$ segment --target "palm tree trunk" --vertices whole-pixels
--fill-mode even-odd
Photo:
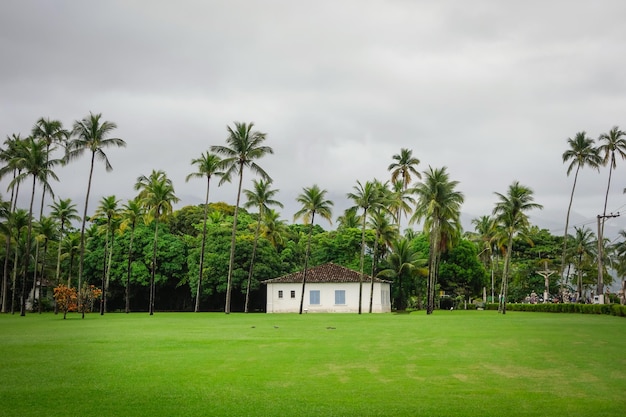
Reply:
[[[255,232],[255,237],[253,245],[253,249],[250,264],[249,272],[248,276],[246,293],[245,306],[245,313],[249,313],[249,304],[250,292],[251,280],[253,275],[254,263],[258,241],[260,229],[262,214],[262,210],[260,210],[259,215],[259,220],[258,220]]]
[[[362,288],[363,284],[364,264],[365,240],[365,231],[366,225],[367,209],[364,209],[362,223],[362,236],[361,243],[360,264],[359,287],[359,297],[358,314],[362,314]]]
[[[501,313],[506,315],[506,308],[508,285],[509,272],[510,260],[512,251],[513,235],[512,231],[509,235],[505,262],[504,269],[502,287],[502,298],[501,302],[502,304]]]
[[[7,313],[8,294],[7,296],[8,288],[8,276],[9,272],[8,268],[9,264],[9,257],[11,245],[10,233],[7,233],[5,248],[5,259],[3,269],[2,296],[2,302],[1,313]],[[17,194],[13,188],[11,188],[10,202],[9,207],[11,213],[13,213],[15,209],[11,209],[14,203],[14,197],[17,201],[16,193]],[[13,180],[16,176],[16,171],[14,168],[13,173]]]
[[[102,296],[100,300],[100,315],[104,315],[105,310],[106,298],[106,279],[108,260],[108,253],[110,252],[109,247],[109,235],[107,229],[105,240],[104,252],[103,261],[103,266],[101,282],[101,286]]]
[[[229,263],[229,267],[227,279],[227,287],[225,305],[225,313],[230,315],[231,307],[232,275],[234,266],[235,245],[236,241],[236,232],[238,212],[239,208],[240,198],[243,176],[243,164],[241,163],[239,167],[239,177],[238,190],[236,202],[235,210],[233,218],[233,226],[231,240],[231,246]]]
[[[153,245],[153,249],[152,266],[150,282],[150,288],[149,311],[149,315],[153,315],[154,313],[155,286],[155,275],[156,267],[157,251],[158,233],[159,221],[158,214],[155,218],[155,231]]]
[[[380,237],[380,233],[377,231],[376,235],[376,239],[374,244],[373,257],[372,266],[371,281],[370,290],[369,313],[371,314],[373,310],[373,299],[374,283],[374,279],[375,271],[377,263],[377,254],[378,242]]]
[[[580,167],[578,164],[575,174],[567,212],[565,226],[563,241],[562,257],[560,271],[559,270],[560,286],[560,295],[562,298],[563,292],[563,273],[565,269],[566,256],[568,232],[569,220],[577,179],[578,174]]]
[[[207,226],[208,206],[210,179],[207,179],[207,185],[203,217],[203,228],[201,248],[199,267],[199,274],[196,295],[195,305],[194,312],[199,312],[201,292],[202,288],[203,268],[206,240]]]
[[[437,256],[439,245],[439,226],[436,219],[435,223],[431,229],[430,243],[429,264],[427,287],[427,313],[428,315],[432,314],[434,310],[435,286],[435,281],[437,265]]]
[[[42,302],[41,291],[44,278],[44,274],[46,263],[48,245],[48,241],[46,238],[44,245],[44,249],[42,262],[40,279],[38,289],[39,300],[38,307],[38,311],[40,315],[42,312]]]
[[[112,229],[111,234],[110,245],[106,270],[106,277],[104,289],[103,294],[104,304],[104,308],[103,312],[107,312],[107,302],[108,298],[106,294],[108,293],[110,278],[112,259],[113,250],[114,242],[114,232]]]
[[[303,314],[303,306],[305,293],[306,277],[307,277],[308,261],[310,253],[310,248],[312,232],[314,222],[314,218],[315,212],[313,212],[312,215],[307,242],[307,248],[305,254],[305,261],[303,274],[303,278],[301,294],[301,298],[299,310],[299,314]]]
[[[21,235],[19,229],[18,231],[15,248],[14,263],[12,277],[11,313],[11,314],[15,314],[15,301],[16,291],[17,277],[19,258],[19,242]]]
[[[129,297],[130,285],[130,281],[132,262],[132,250],[134,235],[135,223],[134,225],[134,221],[131,230],[131,235],[129,243],[128,256],[127,275],[125,293],[125,312],[128,314],[130,311]]]
[[[93,173],[95,157],[95,152],[92,153],[89,176],[88,181],[87,194],[86,192],[84,211],[82,221],[80,239],[79,271],[78,272],[78,298],[78,305],[81,305],[81,294],[82,280],[84,259],[85,249],[85,227],[87,218],[88,206],[90,192]]]
[[[21,302],[21,311],[20,316],[26,316],[26,279],[30,258],[31,243],[32,229],[32,215],[36,181],[36,177],[37,176],[33,175],[32,191],[29,212],[29,216],[27,234],[26,248],[24,269],[22,277]],[[36,270],[36,264],[35,267]]]

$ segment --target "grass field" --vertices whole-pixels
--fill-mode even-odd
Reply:
[[[613,316],[511,312],[504,316],[490,311],[437,311],[430,317],[424,313],[363,315],[341,314],[276,315],[258,314],[179,313],[87,315],[83,321],[78,314],[69,314],[67,320],[55,315],[0,316],[0,416],[427,416],[626,416],[626,319]]]

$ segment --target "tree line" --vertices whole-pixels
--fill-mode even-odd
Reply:
[[[576,227],[574,236],[568,235],[569,217],[580,168],[609,166],[609,174],[600,233],[604,225],[611,178],[617,159],[626,157],[625,133],[616,128],[598,138],[599,146],[583,132],[570,139],[562,161],[568,163],[567,175],[575,172],[563,236],[555,236],[530,224],[528,213],[543,207],[534,201],[533,189],[515,181],[498,197],[491,214],[473,220],[474,231],[464,232],[459,221],[464,195],[445,167],[418,170],[419,161],[410,149],[402,148],[389,165],[389,179],[358,180],[347,196],[354,205],[336,218],[337,229],[326,231],[315,222],[320,218],[333,221],[333,202],[327,199],[327,191],[316,184],[304,187],[296,199],[300,207],[289,225],[274,208],[282,208],[271,177],[259,163],[274,150],[266,144],[267,135],[254,129],[254,123],[235,123],[227,128],[226,144],[212,146],[190,162],[194,170],[185,180],[200,179],[206,183],[204,204],[174,209],[179,200],[167,173],[158,169],[135,179],[136,197],[124,202],[113,195],[102,198],[93,212],[88,211],[95,164],[102,162],[108,172],[112,167],[105,150],[126,145],[124,139],[113,137],[117,124],[102,119],[102,115],[91,113],[66,130],[60,121],[42,118],[36,122],[27,138],[15,133],[6,139],[0,153],[0,178],[9,178],[8,200],[0,200],[3,273],[1,303],[2,312],[27,312],[27,304],[41,312],[47,302],[41,289],[63,286],[76,289],[76,305],[85,305],[83,288],[99,288],[101,314],[111,311],[193,310],[251,311],[264,309],[264,296],[260,281],[300,270],[304,270],[300,306],[301,313],[309,266],[332,261],[360,271],[361,287],[375,276],[392,280],[394,309],[424,308],[429,315],[442,301],[478,299],[490,287],[491,301],[497,297],[500,311],[506,314],[506,302],[522,300],[532,292],[555,294],[559,301],[583,301],[596,282],[595,294],[603,294],[603,284],[610,281],[609,268],[624,277],[625,232],[618,243],[611,245],[589,229]],[[75,203],[54,194],[55,169],[86,155],[91,159],[82,217]],[[209,200],[212,180],[219,186],[235,181],[238,185],[235,206]],[[18,195],[23,184],[30,191],[29,208],[17,207]],[[547,289],[539,271],[542,265],[558,272]],[[244,175],[248,170],[255,176],[249,189],[244,189]],[[38,216],[34,211],[35,193],[42,193]],[[423,226],[422,232],[411,229],[417,222]],[[362,300],[360,291],[359,313],[368,300]],[[47,202],[50,215],[43,216]]]

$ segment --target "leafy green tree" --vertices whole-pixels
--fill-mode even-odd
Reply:
[[[487,280],[487,273],[483,264],[479,261],[476,246],[466,239],[461,239],[452,249],[442,255],[442,260],[439,267],[439,272],[441,280],[441,287],[444,291],[461,295],[467,300],[473,296],[479,296],[481,291]]]
[[[105,149],[113,147],[125,147],[126,143],[123,139],[108,137],[118,127],[114,122],[106,121],[101,121],[102,114],[96,114],[90,113],[89,116],[74,122],[73,126],[72,135],[76,137],[68,142],[66,157],[67,162],[77,159],[83,155],[86,151],[91,153],[91,157],[89,174],[80,234],[81,239],[80,244],[79,265],[78,280],[78,304],[81,304],[83,265],[85,253],[85,229],[94,167],[96,158],[104,162],[106,171],[109,172],[113,169],[105,152]]]
[[[153,252],[151,265],[150,286],[149,315],[154,315],[155,283],[155,276],[157,265],[157,251],[159,224],[160,220],[171,214],[173,209],[173,203],[180,201],[175,195],[174,187],[171,180],[166,176],[165,172],[153,170],[149,177],[143,176],[139,176],[135,185],[135,189],[140,191],[138,197],[147,214],[146,223],[148,224],[154,221],[155,226],[153,244]]]
[[[210,185],[210,181],[212,176],[220,177],[224,174],[221,171],[223,164],[219,156],[208,152],[204,152],[201,157],[192,160],[192,165],[198,166],[198,171],[190,174],[186,177],[186,181],[192,178],[206,178],[206,191],[203,215],[203,220],[202,239],[199,266],[199,273],[196,293],[195,312],[199,312],[201,290],[206,241],[206,232],[207,222]]]
[[[302,314],[303,310],[304,297],[307,273],[311,244],[311,238],[316,214],[330,222],[332,221],[332,210],[333,202],[326,199],[327,190],[321,190],[315,183],[313,186],[303,188],[303,192],[296,197],[296,201],[301,204],[301,209],[294,214],[294,221],[302,217],[305,225],[309,223],[309,227],[305,257],[301,298],[299,310],[299,314]]]
[[[567,248],[569,219],[578,176],[580,169],[586,166],[593,168],[599,171],[599,167],[603,164],[599,149],[594,146],[595,143],[593,139],[588,137],[585,131],[581,131],[576,134],[574,138],[568,138],[568,142],[569,148],[562,154],[563,163],[570,162],[567,169],[568,177],[575,167],[574,179],[567,211],[563,241],[563,245],[559,277],[562,279],[565,268]]]
[[[338,229],[347,228],[359,228],[361,221],[361,217],[357,211],[358,207],[352,206],[345,210],[344,211],[343,215],[337,217],[336,221],[338,225],[337,227]]]
[[[52,194],[51,186],[48,181],[48,177],[58,181],[58,178],[52,169],[56,165],[62,161],[55,159],[49,159],[45,142],[31,137],[25,140],[22,150],[17,156],[18,160],[17,165],[22,166],[22,172],[13,179],[10,185],[11,187],[29,177],[32,177],[32,189],[29,208],[29,222],[26,239],[26,259],[30,260],[32,230],[33,206],[36,186],[37,182]],[[22,279],[21,310],[21,316],[25,316],[26,311],[26,276],[29,264],[24,267]]]
[[[455,190],[459,182],[450,180],[446,168],[434,169],[430,167],[428,171],[424,172],[425,176],[424,181],[416,187],[417,203],[411,222],[424,220],[424,228],[429,232],[429,269],[427,285],[427,314],[432,314],[435,304],[435,289],[438,277],[438,266],[442,250],[450,246],[453,236],[460,234],[460,209],[464,199],[463,193]]]
[[[532,190],[516,181],[514,181],[509,187],[507,194],[494,193],[500,198],[493,210],[493,214],[498,222],[506,232],[507,239],[502,282],[502,286],[499,309],[502,314],[506,314],[506,305],[510,263],[514,236],[527,230],[529,222],[526,212],[535,209],[543,209],[542,205],[533,202],[534,198]]]
[[[247,200],[243,207],[249,208],[252,207],[257,207],[259,211],[257,223],[255,229],[254,240],[246,289],[246,297],[244,310],[247,314],[249,308],[250,288],[253,274],[255,257],[260,233],[261,224],[270,205],[280,206],[282,209],[283,205],[280,201],[274,199],[274,197],[280,190],[270,188],[273,181],[254,180],[253,183],[254,187],[253,190],[243,190]]]
[[[348,193],[347,197],[355,203],[355,207],[361,208],[363,212],[361,216],[362,222],[362,232],[360,256],[359,294],[359,301],[358,314],[361,314],[362,310],[362,289],[364,273],[365,238],[366,225],[366,221],[368,217],[368,210],[382,207],[384,202],[383,198],[384,196],[379,189],[382,187],[374,182],[366,182],[364,186],[357,179],[357,185],[353,187],[354,192]]]
[[[469,239],[476,244],[479,250],[478,256],[485,267],[489,271],[491,279],[491,300],[494,301],[495,271],[495,263],[494,259],[497,255],[498,251],[497,238],[497,231],[495,219],[488,215],[485,215],[471,220],[474,227],[474,233],[469,234]]]
[[[273,154],[273,149],[268,146],[262,145],[266,138],[266,134],[258,131],[253,131],[254,123],[247,124],[235,122],[234,129],[229,126],[227,128],[229,135],[226,141],[228,146],[212,146],[211,151],[224,156],[223,162],[225,171],[220,184],[226,181],[230,181],[231,176],[236,173],[239,175],[238,188],[233,222],[226,295],[225,308],[225,313],[230,314],[232,276],[234,264],[237,223],[243,177],[243,171],[246,166],[266,180],[271,180],[270,176],[254,161],[268,154]]]
[[[394,162],[388,166],[388,170],[391,171],[391,182],[395,184],[397,180],[401,180],[405,194],[408,189],[408,187],[412,181],[412,175],[419,179],[423,178],[420,173],[416,168],[420,161],[420,160],[412,156],[412,150],[401,148],[400,153],[393,155]],[[398,229],[401,230],[401,214],[406,207],[402,204],[397,207],[397,215]]]
[[[280,219],[280,214],[276,211],[272,209],[269,209],[265,211],[261,234],[262,237],[266,239],[277,249],[284,244],[284,236],[287,230],[286,223],[285,221]]]

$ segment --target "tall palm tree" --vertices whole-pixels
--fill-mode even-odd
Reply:
[[[313,186],[303,188],[303,192],[295,200],[301,204],[302,208],[294,214],[294,222],[301,217],[305,224],[309,224],[309,228],[307,242],[303,275],[302,290],[299,312],[302,315],[303,309],[304,297],[310,251],[311,238],[316,214],[332,223],[332,210],[333,202],[326,199],[327,190],[321,190],[315,183]]]
[[[225,172],[219,184],[230,181],[231,176],[236,173],[239,175],[239,181],[235,208],[233,219],[230,254],[225,305],[225,313],[229,315],[231,307],[232,276],[234,265],[237,220],[241,194],[243,177],[243,170],[247,167],[266,180],[271,180],[270,176],[254,161],[268,154],[273,154],[273,148],[263,145],[267,135],[258,131],[253,131],[254,123],[243,123],[235,122],[235,127],[227,127],[229,135],[226,140],[227,146],[212,146],[211,151],[224,156],[223,161]]]
[[[604,294],[603,281],[603,273],[602,260],[604,256],[604,226],[607,215],[606,211],[607,209],[608,198],[611,182],[611,175],[613,170],[616,169],[616,156],[620,156],[622,160],[626,158],[626,133],[622,131],[615,125],[608,133],[604,133],[599,136],[598,141],[603,142],[599,147],[600,153],[603,153],[603,163],[609,166],[609,173],[603,211],[602,215],[599,219],[600,223],[598,239],[598,273],[597,294]]]
[[[36,122],[31,131],[31,136],[46,143],[46,156],[50,156],[51,151],[55,149],[54,144],[65,144],[69,136],[69,132],[65,129],[60,121],[42,117]],[[42,219],[47,188],[43,187],[40,205],[39,219]],[[38,264],[39,250],[39,244],[37,240],[35,255],[35,264]],[[35,276],[36,274],[36,267],[35,269]]]
[[[130,282],[132,266],[132,255],[134,235],[137,223],[143,214],[143,209],[139,199],[135,198],[135,199],[130,200],[123,206],[122,213],[122,222],[119,229],[123,232],[127,227],[131,228],[128,251],[126,286],[125,287],[125,312],[130,313]]]
[[[388,167],[388,171],[391,171],[391,182],[395,184],[398,179],[402,182],[405,192],[407,191],[408,187],[412,181],[412,175],[419,179],[422,178],[421,173],[416,168],[420,161],[420,160],[412,156],[412,150],[401,148],[400,153],[396,154],[392,157],[395,162],[391,163]],[[403,210],[399,210],[397,213],[398,229],[401,230],[401,214]]]
[[[253,180],[253,190],[243,190],[247,200],[243,207],[250,208],[256,206],[259,211],[257,223],[255,230],[255,234],[252,254],[251,258],[247,283],[245,306],[244,312],[248,313],[249,309],[250,288],[252,279],[256,252],[261,225],[265,216],[265,212],[269,210],[269,206],[277,206],[282,208],[283,204],[279,201],[273,198],[280,190],[270,188],[273,181]]]
[[[3,164],[0,168],[0,179],[9,173],[12,174],[11,182],[20,174],[23,168],[20,161],[19,156],[23,151],[23,145],[24,141],[18,133],[7,137],[4,143],[5,147],[0,150],[0,160]],[[9,187],[11,191],[9,203],[8,207],[10,216],[16,210],[20,183],[18,182],[14,187]],[[3,287],[8,286],[9,272],[9,256],[6,255],[3,268]],[[8,254],[11,252],[11,233],[6,235],[5,244],[5,253]],[[7,312],[7,292],[3,292],[2,313]]]
[[[561,280],[561,296],[563,289],[563,275],[565,268],[568,238],[568,230],[570,214],[578,175],[581,168],[588,166],[599,171],[599,169],[603,162],[599,149],[594,146],[594,139],[587,137],[585,130],[576,134],[574,138],[568,138],[568,142],[569,148],[562,154],[563,163],[570,162],[567,169],[568,177],[575,167],[574,179],[567,211],[563,241],[562,257],[559,276]]]
[[[138,196],[148,215],[146,223],[149,224],[153,220],[155,223],[155,229],[153,243],[153,253],[151,265],[150,291],[149,310],[150,315],[154,315],[155,283],[155,274],[157,266],[157,246],[158,240],[159,222],[172,213],[173,209],[173,204],[179,201],[175,194],[172,182],[166,175],[164,171],[156,171],[154,169],[149,177],[143,176],[139,176],[135,185],[135,189],[140,191]]]
[[[109,172],[113,169],[104,149],[115,147],[126,147],[126,142],[122,139],[109,137],[113,130],[117,129],[117,125],[113,122],[101,120],[103,114],[96,114],[90,113],[89,116],[74,122],[73,126],[72,135],[76,137],[68,142],[66,157],[67,161],[75,160],[87,152],[91,153],[90,169],[89,174],[80,234],[81,243],[80,244],[78,282],[78,293],[80,298],[85,250],[85,228],[95,160],[98,159],[104,162],[106,171]]]
[[[52,168],[62,161],[55,159],[49,159],[45,142],[30,137],[25,142],[21,153],[17,157],[19,161],[17,164],[23,167],[23,171],[12,180],[10,185],[11,187],[29,177],[32,177],[32,187],[29,210],[29,222],[26,240],[26,259],[30,260],[32,229],[33,206],[36,186],[37,182],[52,194],[52,190],[47,178],[58,179]],[[26,302],[26,277],[28,269],[28,265],[26,265],[23,272],[22,283],[21,316],[25,316]]]
[[[361,217],[362,221],[361,245],[360,258],[359,292],[359,301],[358,314],[362,314],[362,288],[364,273],[365,236],[366,226],[366,221],[368,217],[368,210],[382,207],[383,203],[383,195],[380,189],[382,186],[378,183],[367,181],[363,186],[357,179],[357,185],[353,187],[354,192],[348,193],[347,197],[355,203],[354,207],[363,209]]]
[[[451,181],[446,167],[435,169],[429,166],[429,170],[424,172],[425,178],[415,189],[417,200],[415,212],[410,221],[412,222],[424,220],[424,228],[429,234],[429,266],[427,286],[427,314],[432,314],[435,303],[435,288],[437,283],[439,262],[442,250],[451,245],[451,238],[459,234],[461,229],[460,220],[460,209],[464,199],[464,194],[456,190],[459,181]]]
[[[199,267],[199,273],[196,294],[196,298],[194,311],[199,312],[201,292],[206,241],[208,208],[210,185],[210,181],[212,176],[220,177],[224,174],[221,171],[223,165],[221,159],[216,155],[209,152],[204,152],[200,158],[193,159],[191,163],[197,166],[198,170],[190,174],[186,177],[186,181],[192,178],[206,178],[206,190],[203,217],[203,228]]]
[[[100,314],[104,316],[107,306],[107,295],[110,279],[111,264],[115,232],[119,225],[119,217],[120,215],[118,206],[120,201],[113,195],[101,198],[99,206],[94,214],[94,218],[102,218],[106,221],[101,229],[105,235],[104,258],[104,267],[101,286],[102,294],[100,308]]]
[[[8,201],[4,201],[0,194],[0,235],[4,235],[10,243],[11,233],[9,223],[11,216],[11,209],[10,211],[11,203]],[[8,285],[8,261],[10,257],[10,246],[5,252],[5,258],[3,276],[1,287],[1,292],[2,313],[6,312],[6,308]]]
[[[56,201],[50,206],[51,210],[50,215],[58,221],[60,226],[60,241],[64,240],[66,229],[66,225],[71,222],[81,220],[76,209],[76,205],[72,203],[70,198],[64,200],[60,199]],[[57,253],[56,276],[56,285],[60,284],[60,272],[62,249],[62,245],[59,243]]]
[[[505,230],[507,239],[502,282],[502,289],[499,310],[502,314],[506,314],[506,301],[508,286],[510,259],[512,251],[513,239],[515,235],[526,230],[530,224],[526,212],[535,209],[542,209],[543,206],[534,202],[533,191],[528,187],[522,185],[517,181],[515,181],[509,186],[507,194],[495,193],[499,199],[494,208],[493,213],[498,224]]]
[[[605,165],[609,164],[609,174],[603,212],[603,216],[606,215],[608,196],[610,188],[612,171],[616,168],[616,156],[620,156],[622,160],[626,158],[626,133],[622,131],[615,125],[608,133],[604,133],[599,136],[598,141],[603,143],[597,148],[602,155],[603,153],[603,162]]]

